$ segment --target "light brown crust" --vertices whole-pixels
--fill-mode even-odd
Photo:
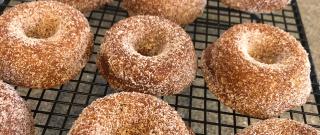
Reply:
[[[276,116],[294,107],[304,104],[309,96],[311,91],[311,82],[309,77],[310,73],[310,66],[307,53],[296,39],[288,33],[278,28],[264,24],[254,24],[248,23],[234,26],[228,30],[212,45],[203,52],[202,60],[204,76],[209,88],[218,98],[222,102],[226,105],[239,112],[251,116],[261,118],[267,118]],[[263,62],[273,62],[262,58],[259,59],[250,52],[260,53],[260,57],[266,54],[274,55],[275,60],[273,64]]]
[[[156,95],[169,95],[178,93],[191,84],[195,76],[197,65],[195,52],[192,41],[188,34],[179,26],[168,20],[159,17],[151,16],[136,16],[123,20],[122,20],[113,26],[106,34],[105,38],[98,56],[97,65],[101,73],[107,80],[110,85],[117,90],[122,91],[132,91]],[[159,54],[152,56],[145,56],[137,52],[137,46],[141,42],[145,44],[152,45],[156,43],[155,47],[161,48],[160,51],[144,50],[149,53],[153,52],[154,53],[159,52]]]
[[[253,13],[269,13],[275,10],[279,10],[282,9],[288,5],[291,1],[292,0],[220,0],[222,3],[232,8],[236,9]]]
[[[0,134],[3,135],[34,135],[35,133],[34,121],[30,110],[27,105],[27,104],[18,94],[14,89],[13,87],[5,83],[0,80],[0,130]]]
[[[129,134],[132,135],[151,135],[155,134],[162,135],[192,135],[189,128],[185,124],[183,120],[175,110],[165,102],[155,97],[150,95],[132,92],[121,92],[99,99],[95,101],[85,108],[73,125],[68,134],[71,135],[96,135],[94,134],[123,135]]]
[[[89,12],[103,6],[112,2],[114,0],[39,0],[42,1],[56,1],[64,3],[69,5],[79,10],[84,13]]]
[[[239,133],[236,135],[320,135],[320,132],[314,128],[308,125],[292,120],[288,119],[284,119],[274,118],[275,119],[270,119],[263,121],[258,122],[244,129]]]
[[[1,46],[0,51],[0,55],[1,59],[0,64],[0,79],[2,79],[9,83],[21,86],[35,88],[50,88],[62,84],[75,77],[85,65],[91,52],[91,48],[93,47],[93,35],[90,31],[90,27],[87,20],[82,13],[69,6],[58,2],[50,1],[39,1],[20,4],[5,11],[3,15],[0,18],[0,42]],[[36,38],[28,36],[28,32],[36,36],[40,33],[47,34],[48,38]],[[50,33],[50,32],[55,30],[55,32]]]
[[[184,25],[191,23],[199,16],[202,14],[207,2],[206,0],[123,0],[122,7],[127,10],[130,16],[139,15],[149,15],[160,16],[168,19],[179,24]]]

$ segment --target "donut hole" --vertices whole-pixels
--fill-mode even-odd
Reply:
[[[280,63],[280,62],[283,58],[283,54],[281,46],[279,46],[277,42],[276,42],[270,38],[263,36],[265,37],[257,37],[251,38],[250,37],[248,47],[247,45],[248,54],[257,61],[262,63],[269,64],[273,64]]]
[[[273,52],[273,51],[268,49],[268,48],[259,47],[259,45],[255,45],[257,46],[251,48],[248,52],[250,56],[254,58],[256,60],[262,63],[269,64],[274,64],[278,62],[279,57],[277,53],[278,52]]]
[[[54,35],[57,31],[58,27],[60,23],[58,18],[52,15],[48,14],[46,15],[40,16],[38,17],[34,20],[29,25],[24,28],[24,31],[27,37],[33,38],[42,39],[48,38]]]
[[[154,127],[154,122],[152,122],[153,119],[157,119],[152,116],[147,116],[149,117],[143,117],[137,120],[133,120],[129,118],[128,119],[123,121],[124,123],[116,130],[116,134],[123,135],[139,135],[152,133],[156,133],[156,131],[154,131],[153,132],[152,127]],[[131,112],[134,107],[134,105],[120,102],[119,105],[120,112]],[[131,117],[140,117],[135,115],[134,115]]]
[[[140,135],[141,134],[141,130],[140,132],[138,128],[130,127],[132,128],[127,128],[119,130],[118,133],[118,134],[123,135]]]
[[[159,55],[162,51],[163,51],[165,42],[163,36],[161,35],[164,35],[159,33],[153,32],[151,33],[149,33],[144,36],[137,41],[134,47],[136,51],[140,54],[144,56],[150,56],[150,57]]]
[[[116,134],[123,135],[136,135],[151,134],[159,134],[158,132],[148,128],[153,128],[149,126],[151,125],[132,124],[134,125],[129,126],[127,125],[123,126],[119,129],[118,130],[116,133]]]
[[[133,125],[130,127],[124,127],[117,131],[119,132],[116,134],[123,135],[137,135],[146,134],[147,132],[148,131],[143,131],[147,128],[143,125],[137,124],[138,125]]]
[[[134,135],[151,134],[157,134],[157,131],[153,130],[152,129],[154,125],[149,122],[150,124],[151,125],[141,124],[138,123],[146,123],[146,121],[140,121],[136,123],[126,124],[128,125],[122,125],[122,127],[118,129],[117,130],[117,134],[122,135]],[[130,123],[129,121],[128,123]]]

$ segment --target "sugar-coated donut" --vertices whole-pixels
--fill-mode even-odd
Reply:
[[[58,2],[50,1],[36,1],[19,4],[5,11],[3,15],[0,18],[0,59],[0,79],[1,79],[9,83],[26,87],[39,88],[50,88],[61,84],[75,77],[85,65],[89,57],[89,55],[93,46],[93,35],[90,31],[90,27],[88,22],[82,13],[75,9],[67,5]]]
[[[179,24],[184,25],[191,23],[199,16],[202,14],[204,9],[206,5],[207,0],[123,0],[122,7],[128,11],[129,15],[133,16],[136,15],[149,15],[160,16],[168,19],[174,22]]]
[[[178,93],[191,84],[195,76],[197,65],[195,50],[190,36],[178,25],[166,19],[154,16],[135,16],[120,21],[111,28],[106,34],[105,38],[98,56],[97,65],[101,73],[107,80],[110,85],[117,90],[122,91],[132,91],[156,95],[168,95]]]
[[[0,134],[3,135],[33,135],[35,134],[35,130],[33,118],[31,112],[26,103],[18,94],[14,89],[13,87],[1,81],[0,82]]]
[[[273,11],[282,9],[288,5],[291,1],[292,0],[220,0],[222,3],[232,8],[236,9],[253,13],[268,13]]]
[[[96,8],[101,7],[112,2],[114,0],[54,0],[52,1],[57,1],[68,4],[69,5],[79,10],[84,13],[87,12],[89,12],[96,9]],[[40,0],[43,1],[49,1],[47,0]]]
[[[306,103],[311,91],[311,82],[309,77],[310,73],[310,65],[307,53],[299,42],[292,36],[288,33],[278,28],[264,24],[247,23],[234,26],[228,30],[212,45],[205,50],[202,57],[202,65],[205,79],[209,88],[224,104],[241,113],[255,117],[262,118],[266,118],[276,116],[292,108]]]
[[[258,122],[244,129],[239,133],[236,135],[320,135],[320,132],[316,129],[310,126],[293,120],[288,119],[272,118],[274,119],[270,119],[263,121]]]
[[[165,102],[153,96],[145,94],[132,92],[121,92],[96,100],[83,110],[78,119],[74,123],[71,129],[68,134],[71,135],[99,135],[103,134],[110,135],[176,135],[191,135],[194,133],[187,128],[184,122],[177,112],[169,105]]]

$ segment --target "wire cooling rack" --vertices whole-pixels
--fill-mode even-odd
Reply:
[[[86,14],[94,34],[94,49],[89,61],[86,66],[79,75],[68,83],[55,88],[45,90],[31,89],[16,87],[22,97],[26,99],[32,109],[36,124],[37,134],[48,135],[62,135],[66,134],[82,110],[94,100],[114,92],[113,91],[99,74],[95,63],[97,54],[103,37],[106,31],[115,23],[128,16],[127,12],[120,8],[120,1],[114,1],[113,3],[90,13]],[[308,52],[310,51],[296,0],[292,0],[291,4],[283,10],[269,14],[250,14],[227,8],[216,0],[209,0],[206,9],[202,16],[198,18],[195,22],[185,27],[185,30],[189,33],[193,40],[198,58],[200,64],[200,56],[203,50],[210,44],[218,38],[220,34],[233,25],[245,22],[257,22],[270,24],[281,28],[289,32],[299,40]],[[195,133],[199,135],[226,135],[233,134],[253,123],[259,121],[259,119],[251,118],[237,113],[220,103],[208,90],[199,67],[197,72],[197,76],[192,85],[180,94],[173,96],[161,97],[178,111],[188,125],[191,126]],[[320,92],[311,55],[309,56],[312,66],[312,70],[311,75],[313,91],[306,105],[295,108],[281,115],[282,118],[290,118],[310,125],[316,128],[320,129],[320,116],[319,112],[320,106]],[[26,1],[21,1],[5,0],[0,7],[0,14],[7,8]]]

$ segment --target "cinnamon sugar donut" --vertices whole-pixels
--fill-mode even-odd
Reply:
[[[262,118],[266,118],[276,116],[292,108],[306,103],[311,91],[311,82],[309,77],[310,73],[310,66],[307,53],[299,42],[292,36],[288,33],[278,28],[264,24],[258,24],[249,23],[245,24],[236,25],[228,30],[212,45],[205,50],[202,57],[203,70],[205,80],[208,84],[209,89],[216,95],[221,102],[235,110],[241,113],[255,117]]]
[[[39,88],[50,88],[61,84],[75,77],[78,73],[85,65],[88,59],[93,43],[93,36],[90,31],[90,27],[87,20],[81,12],[67,5],[58,2],[50,1],[35,1],[17,5],[5,11],[3,15],[0,18],[0,59],[0,79],[13,84],[26,87]]]
[[[149,15],[160,16],[168,19],[179,24],[184,25],[191,23],[199,16],[202,14],[204,9],[206,5],[207,0],[123,0],[122,7],[127,10],[130,16],[139,15]]]
[[[132,91],[156,95],[168,95],[178,93],[191,84],[195,76],[197,65],[195,52],[192,41],[188,34],[179,26],[168,20],[154,16],[135,16],[120,21],[111,28],[106,34],[105,38],[98,56],[97,65],[101,73],[112,87],[120,91]]]
[[[255,13],[253,12],[263,13],[267,13],[271,12],[275,10],[279,10],[284,8],[285,7],[289,4],[290,4],[291,0],[220,0],[222,3],[232,8],[240,10]]]
[[[162,135],[191,135],[193,134],[186,126],[184,122],[177,112],[170,106],[165,102],[153,96],[139,93],[131,92],[121,92],[96,100],[83,110],[78,119],[74,123],[71,129],[68,134],[71,135],[100,135],[104,134],[109,135],[155,135],[153,134]]]
[[[275,119],[270,119],[263,121],[258,122],[246,128],[236,135],[320,135],[320,132],[314,128],[308,125],[292,120],[288,119],[284,119],[274,118]]]
[[[0,82],[0,134],[3,135],[34,135],[35,133],[35,129],[32,115],[26,103],[18,94],[14,89],[13,87],[1,81]]]
[[[89,12],[96,9],[96,8],[101,7],[112,2],[114,0],[52,0],[54,1],[58,1],[69,5],[79,10],[84,13],[87,12]],[[47,0],[40,0],[43,1],[49,1]]]

